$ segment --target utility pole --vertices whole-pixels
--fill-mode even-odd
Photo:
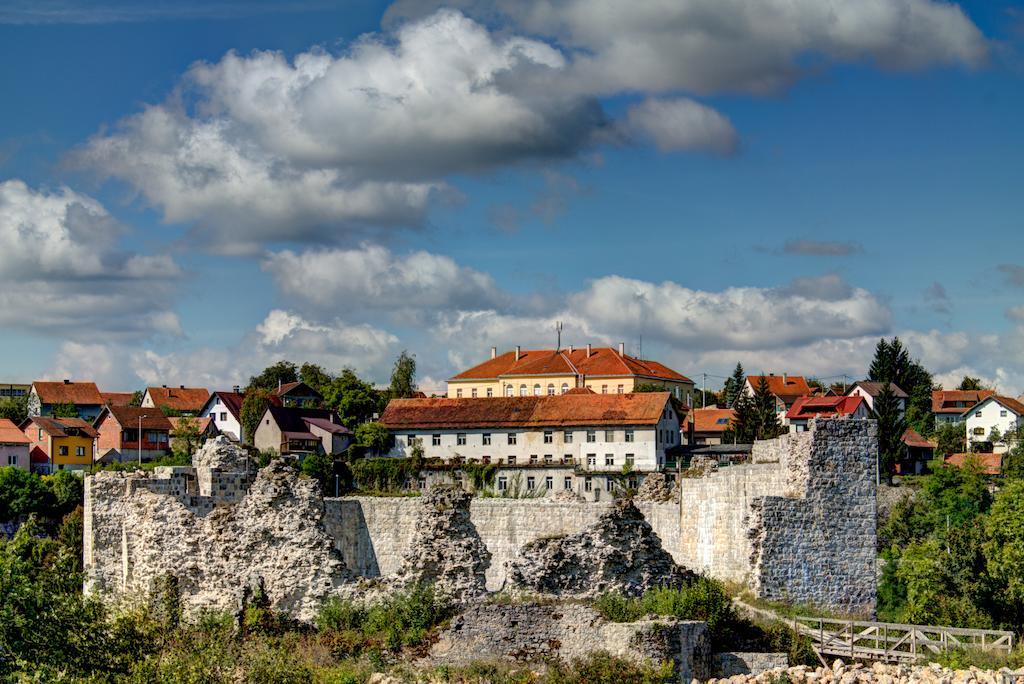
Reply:
[[[702,375],[702,408],[706,407],[706,379],[707,375],[706,372],[703,372]]]

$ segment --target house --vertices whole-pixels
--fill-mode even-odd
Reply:
[[[30,416],[19,425],[19,429],[30,441],[30,455],[31,467],[34,472],[49,473],[58,470],[83,470],[93,464],[98,434],[91,424],[80,418],[58,418],[50,416]]]
[[[340,454],[347,449],[352,439],[352,432],[343,425],[337,413],[331,410],[302,407],[269,405],[266,410],[254,435],[253,443],[256,448],[262,451],[274,451],[281,455],[294,455],[300,457],[314,453]]]
[[[216,391],[212,393],[200,411],[199,416],[203,418],[209,418],[219,433],[236,442],[246,442],[248,437],[242,434],[241,419],[241,410],[245,396],[236,385],[232,392]]]
[[[997,453],[957,453],[947,455],[944,460],[947,465],[957,467],[964,467],[965,464],[973,465],[979,468],[983,474],[997,476],[1002,473],[1002,468],[1003,454]]]
[[[175,440],[174,434],[178,429],[182,422],[189,420],[194,422],[196,428],[200,438],[204,439],[216,436],[220,434],[213,420],[209,417],[199,417],[184,416],[180,417],[167,417],[171,427],[171,436],[170,441],[172,448]]]
[[[786,414],[787,422],[790,426],[790,432],[800,432],[808,430],[809,422],[816,417],[847,417],[853,419],[868,419],[871,415],[864,397],[859,396],[805,396],[796,398]]]
[[[98,459],[107,462],[116,462],[136,460],[149,460],[166,456],[170,452],[169,435],[172,426],[168,419],[158,407],[134,407],[106,406],[93,424],[98,433],[97,446]]]
[[[934,390],[932,394],[932,410],[936,426],[940,428],[941,424],[962,422],[965,411],[984,399],[996,393],[992,390]]]
[[[5,418],[0,418],[0,467],[10,466],[20,468],[26,471],[30,470],[30,449],[31,441],[13,422]]]
[[[134,392],[102,392],[101,390],[100,395],[104,404],[108,406],[129,406],[134,396]]]
[[[2,383],[0,386],[0,399],[7,398],[21,398],[27,396],[30,390],[31,385],[25,384]]]
[[[663,469],[667,453],[680,447],[680,418],[669,392],[611,394],[581,393],[515,397],[396,399],[389,403],[380,420],[394,435],[394,445],[388,456],[406,458],[417,443],[422,447],[424,457],[450,463],[474,462],[499,465],[495,480],[498,493],[525,482],[525,492],[569,490],[587,498],[599,498],[601,490],[611,492],[615,480],[627,469],[632,483],[639,483],[645,474]]]
[[[887,383],[876,382],[864,380],[865,381],[858,381],[851,385],[846,392],[846,396],[859,396],[863,398],[867,404],[869,411],[874,412],[874,401],[883,391]],[[889,383],[889,386],[897,402],[900,416],[904,416],[906,412],[907,402],[909,395],[895,384]]]
[[[787,424],[786,414],[793,405],[797,398],[811,396],[812,390],[804,377],[785,374],[781,375],[770,374],[766,376],[759,376],[751,375],[747,376],[743,391],[749,396],[754,396],[756,390],[761,383],[762,377],[766,381],[769,391],[776,400],[776,411],[780,421],[783,425]]]
[[[901,441],[904,446],[904,450],[895,464],[895,472],[900,475],[915,474],[920,474],[924,472],[928,464],[934,457],[935,443],[927,440],[912,428],[908,427],[902,436]]]
[[[94,382],[73,382],[66,379],[61,382],[37,381],[32,384],[29,391],[28,406],[28,416],[52,416],[53,407],[59,405],[73,405],[78,413],[78,417],[91,422],[98,416],[104,405],[103,398]]]
[[[447,397],[452,398],[478,398],[548,396],[562,394],[576,387],[586,387],[599,394],[620,394],[632,392],[639,385],[655,385],[672,393],[675,398],[688,406],[692,404],[694,384],[692,380],[656,361],[644,360],[625,354],[624,344],[620,343],[618,349],[588,345],[584,348],[524,350],[517,346],[514,350],[499,355],[495,347],[491,347],[491,359],[449,378]]]
[[[962,419],[966,423],[967,443],[969,451],[974,444],[991,444],[993,453],[1005,453],[1010,448],[1003,436],[1024,426],[1024,404],[1013,398],[993,394],[984,398],[972,407],[963,412]],[[993,439],[993,430],[997,430],[998,434]]]
[[[169,388],[164,385],[160,387],[147,387],[141,402],[141,407],[150,408],[169,409],[174,412],[185,415],[198,415],[211,395],[206,388],[188,388],[183,385]]]
[[[305,383],[301,382],[281,383],[278,388],[273,394],[280,402],[280,406],[291,407],[302,407],[315,408],[321,406],[323,401],[322,395]]]
[[[691,445],[719,445],[723,443],[723,434],[730,429],[735,418],[735,410],[727,408],[707,407],[708,408],[693,409],[690,413],[684,431],[690,433],[689,427],[692,423]]]

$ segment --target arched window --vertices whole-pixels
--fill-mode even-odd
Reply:
[[[514,393],[514,387],[511,385],[506,385],[505,388],[505,396],[510,397],[512,397]]]
[[[520,387],[520,396],[527,396],[527,387],[525,384],[521,384]]]
[[[568,391],[569,387],[567,383],[563,383],[561,386],[561,393],[564,394]]]
[[[535,384],[533,388],[533,392],[534,396],[540,396],[541,394],[541,386],[539,383]]]
[[[555,388],[554,384],[548,384],[547,389],[547,395],[551,396],[555,394]]]

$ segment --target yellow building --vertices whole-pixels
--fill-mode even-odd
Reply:
[[[22,431],[31,442],[30,455],[33,471],[50,472],[64,469],[81,470],[89,467],[93,464],[97,431],[87,422],[78,418],[60,418],[35,416],[27,419],[20,426]]]
[[[664,388],[685,404],[692,405],[694,383],[687,377],[655,361],[638,359],[624,353],[624,345],[620,344],[618,350],[607,347],[595,347],[537,350],[523,350],[519,347],[499,355],[496,348],[492,348],[490,359],[451,378],[448,382],[448,398],[475,398],[564,394],[572,389],[585,387],[598,394],[631,393],[638,385],[654,385]]]

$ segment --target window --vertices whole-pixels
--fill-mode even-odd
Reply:
[[[224,423],[227,419],[227,413],[225,412],[221,412],[220,415],[220,421]]]
[[[636,477],[629,477],[628,480],[628,488],[635,491],[638,487],[638,481]]]
[[[543,443],[548,444],[553,443],[553,431],[544,431],[543,436]]]
[[[40,427],[37,431],[37,441],[42,441],[43,437],[43,431]]]
[[[596,442],[596,430],[586,430],[586,440],[588,443],[592,443]]]
[[[561,386],[561,393],[564,394],[568,391],[569,387],[567,383],[563,383]]]
[[[608,386],[605,384],[601,386],[601,393],[603,394],[607,394],[608,392]]]
[[[612,454],[605,454],[605,465],[608,466],[614,466],[614,455]]]
[[[561,460],[562,464],[567,464],[571,462],[572,458],[571,454],[564,454]]]
[[[573,443],[573,435],[572,431],[563,431],[563,441],[565,444],[569,444]]]
[[[547,395],[551,396],[555,395],[555,385],[553,384],[548,384],[547,387]]]
[[[489,387],[486,390],[486,397],[490,398],[493,397],[493,388]]]
[[[549,464],[553,463],[553,455],[549,454],[545,454],[543,458],[544,458],[544,462],[545,464]]]
[[[16,454],[10,453],[12,454],[8,454],[8,466],[18,466],[18,458]]]
[[[219,396],[216,396],[215,399],[215,405],[220,405],[221,401]]]
[[[473,398],[477,398],[477,390],[476,388],[472,388],[471,391],[471,397]]]
[[[549,476],[548,475],[545,479],[545,489],[549,491],[554,489],[553,481],[553,477]]]
[[[976,435],[984,435],[986,430],[982,427],[978,427],[973,429],[973,434]]]
[[[605,487],[607,492],[611,492],[612,490],[612,486],[613,484],[611,478],[605,478]]]
[[[1006,417],[1007,415],[1007,411],[1005,410],[1001,410],[1000,413],[1000,417]]]
[[[611,442],[615,440],[615,434],[614,430],[604,430],[604,441]]]
[[[514,455],[509,455],[508,458],[507,463],[510,465],[515,465],[516,463],[516,456]]]
[[[533,395],[536,396],[540,396],[541,394],[541,385],[538,383],[533,386]]]
[[[572,478],[570,477],[565,477],[563,481],[563,488],[566,490],[571,490],[572,488]]]
[[[624,442],[630,443],[634,442],[634,429],[626,429],[624,435]]]
[[[624,386],[623,384],[619,384],[618,386],[617,384],[617,393],[619,394],[623,394],[624,392]]]
[[[68,451],[68,447],[66,446],[60,446],[59,449],[59,455],[63,456],[67,456],[69,452]]]
[[[586,459],[587,457],[587,465],[590,466],[595,466],[596,464],[596,454],[587,454]]]
[[[528,477],[527,478],[527,489],[531,491],[535,490],[535,477],[531,476],[530,476]]]
[[[507,477],[498,477],[497,482],[497,487],[498,491],[507,491]]]
[[[592,478],[590,477],[586,477],[584,485],[584,489],[587,493],[592,491]]]
[[[626,465],[630,466],[634,465],[635,461],[635,455],[632,453],[626,453],[625,456],[625,461]]]
[[[460,388],[456,390],[456,396],[457,398],[461,398],[462,396],[462,389]]]
[[[415,436],[410,434],[406,438],[406,442],[407,446],[411,447],[415,445],[416,440]]]
[[[441,435],[439,434],[433,434],[432,437],[432,446],[440,446],[441,444]]]
[[[530,454],[529,460],[530,464],[537,464],[538,462],[538,456],[535,454],[531,455]]]
[[[462,446],[466,445],[466,434],[464,433],[458,433],[457,436],[457,444],[458,446]]]
[[[514,393],[514,389],[512,385],[506,385],[505,388],[505,396],[508,397],[512,397]]]
[[[507,442],[509,445],[513,445],[517,444],[517,438],[516,433],[508,433],[507,436]]]
[[[85,447],[83,446],[79,446],[77,447],[76,448],[76,456],[83,457],[85,456]]]
[[[487,446],[491,445],[491,434],[489,433],[483,433],[482,436],[482,445]]]
[[[519,392],[520,396],[527,396],[527,388],[525,384],[521,384],[520,387]]]
[[[426,483],[426,478],[419,478],[418,481],[418,487],[421,491],[422,490],[426,489],[427,481]]]

